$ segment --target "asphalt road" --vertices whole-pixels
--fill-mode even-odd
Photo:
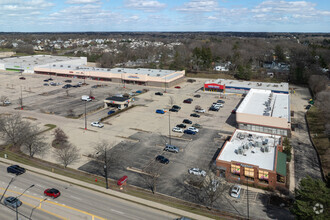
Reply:
[[[29,216],[33,207],[38,206],[41,201],[41,210],[36,209],[33,213],[33,219],[74,219],[132,219],[136,220],[143,219],[173,219],[177,216],[156,210],[140,205],[120,199],[109,196],[60,181],[32,173],[28,171],[24,174],[16,177],[10,186],[5,197],[10,196],[17,196],[34,183],[35,186],[25,192],[19,199],[24,203],[19,209],[19,212],[27,216]],[[14,175],[6,173],[6,166],[0,164],[0,193],[2,193]],[[48,198],[47,200],[43,201],[45,197],[42,192],[47,188],[52,188],[52,187],[56,188],[61,192],[61,196],[55,199]],[[0,210],[4,210],[8,210],[0,213],[0,220],[13,219],[12,217],[11,210],[6,207],[2,206]],[[45,216],[46,214],[51,216]]]

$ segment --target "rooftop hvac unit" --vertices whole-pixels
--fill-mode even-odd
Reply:
[[[265,152],[269,152],[269,147],[267,146],[265,146]]]
[[[264,152],[264,147],[261,147],[260,151],[261,149],[261,152]]]
[[[265,139],[262,143],[263,145],[267,145],[269,140],[267,139]]]
[[[243,150],[242,147],[239,147],[238,150],[238,154],[242,155],[243,154]]]
[[[263,116],[269,116],[271,115],[267,112],[265,112],[264,111]]]

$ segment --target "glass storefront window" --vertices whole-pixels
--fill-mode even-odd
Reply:
[[[254,169],[252,168],[244,168],[244,174],[245,176],[254,178]]]
[[[233,165],[232,163],[231,168],[231,173],[240,175],[240,166],[238,165]]]

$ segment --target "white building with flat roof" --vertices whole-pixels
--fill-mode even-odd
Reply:
[[[244,99],[241,103],[236,111],[236,120],[239,129],[261,132],[280,135],[286,136],[290,135],[291,126],[290,109],[290,98],[289,94],[275,93],[270,90],[255,89],[251,89]]]

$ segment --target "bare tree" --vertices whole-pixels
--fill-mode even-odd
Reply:
[[[59,148],[54,150],[54,154],[57,161],[60,163],[66,168],[67,166],[76,162],[80,159],[80,153],[79,149],[75,146],[69,143],[65,143],[63,146],[63,148]]]
[[[0,97],[0,103],[1,101],[2,105],[5,105],[5,101],[9,100],[8,99],[8,97],[3,95]]]
[[[324,75],[311,75],[309,79],[309,85],[314,95],[316,96],[317,94],[318,93],[326,89],[329,81],[327,77]]]
[[[173,96],[169,96],[169,102],[170,106],[173,106],[175,103],[174,97]]]
[[[158,181],[161,174],[161,166],[153,165],[155,166],[149,166],[145,171],[145,173],[141,173],[141,177],[142,177],[145,183],[147,188],[148,188],[153,192],[151,193],[155,194]]]
[[[55,144],[56,145],[60,145],[65,143],[68,142],[68,137],[64,132],[62,129],[58,128],[56,128],[54,132],[54,136],[53,145]]]
[[[43,135],[41,135],[41,131],[39,129],[36,125],[32,125],[28,127],[27,128],[25,136],[25,137],[22,144],[23,144],[23,150],[27,151],[30,157],[32,157],[35,155],[42,155],[48,148],[49,147],[48,144],[43,141],[45,139]]]
[[[21,145],[23,141],[26,136],[26,132],[31,123],[24,121],[23,121],[20,114],[13,114],[15,115],[4,116],[0,118],[0,132],[6,143],[11,144],[14,146],[21,146]]]

